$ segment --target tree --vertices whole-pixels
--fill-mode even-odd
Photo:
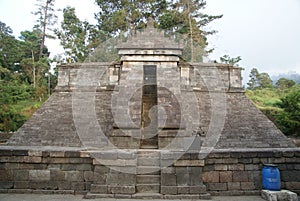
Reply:
[[[18,64],[21,60],[24,55],[24,53],[21,44],[12,34],[13,32],[11,28],[4,23],[0,21],[0,67],[8,69],[12,72],[17,71],[19,70],[19,66]]]
[[[214,30],[210,31],[205,30],[205,28],[208,24],[214,20],[222,17],[222,15],[215,16],[204,14],[200,11],[206,7],[206,1],[202,0],[178,0],[172,2],[169,7],[167,11],[160,17],[159,23],[159,27],[163,29],[167,30],[172,33],[178,33],[183,35],[187,47],[185,48],[183,57],[187,60],[192,62],[197,61],[202,61],[202,56],[208,54],[213,50],[204,50],[207,46],[207,36],[216,33]]]
[[[275,84],[278,89],[283,90],[290,88],[296,84],[295,81],[287,79],[288,78],[281,78],[275,83],[277,84]]]
[[[253,90],[259,86],[259,82],[258,80],[260,79],[258,79],[260,75],[257,68],[252,68],[250,72],[250,76],[249,74],[250,79],[248,83],[246,84],[250,87],[247,88]]]
[[[36,87],[36,66],[35,62],[37,61],[37,57],[39,50],[39,42],[38,35],[36,32],[26,31],[22,31],[21,34],[20,38],[23,42],[23,45],[26,51],[27,57],[28,58],[23,58],[20,65],[21,65],[23,70],[28,76],[32,82],[34,87]],[[30,73],[31,71],[32,73],[32,74]]]
[[[234,66],[239,66],[238,63],[239,62],[242,60],[240,56],[236,57],[237,58],[232,58],[228,55],[225,55],[221,57],[220,58],[221,63],[228,64]]]
[[[259,86],[259,88],[272,88],[273,86],[273,82],[268,74],[269,73],[261,73],[258,78]]]
[[[61,24],[61,30],[55,29],[55,33],[60,40],[62,45],[66,52],[67,60],[74,62],[83,62],[87,57],[89,53],[89,50],[97,45],[95,41],[98,35],[95,30],[95,28],[86,21],[82,21],[77,17],[75,12],[75,8],[70,7],[66,7],[63,11],[63,21]]]
[[[247,83],[249,87],[247,88],[253,90],[255,89],[270,88],[274,87],[273,86],[273,83],[270,77],[267,73],[259,73],[257,69],[258,68],[253,68],[251,71],[249,76],[250,78],[249,82]]]
[[[285,97],[281,98],[281,103],[278,105],[283,109],[282,113],[278,115],[277,121],[280,126],[281,129],[285,134],[292,135],[300,136],[300,84],[296,84]]]
[[[99,30],[103,31],[110,38],[118,35],[123,32],[135,31],[136,29],[145,28],[146,20],[150,17],[157,21],[159,16],[166,11],[167,5],[167,0],[156,1],[158,0],[124,0],[120,1],[110,0],[94,0],[101,9],[99,13],[95,16],[98,22]]]
[[[48,30],[52,31],[49,27],[53,26],[56,22],[57,20],[57,16],[55,15],[55,11],[54,6],[55,0],[37,0],[38,2],[39,3],[35,5],[38,7],[37,11],[33,12],[33,14],[38,16],[37,24],[34,29],[38,29],[40,31],[40,35],[39,36],[41,41],[40,45],[38,58],[41,58],[43,55],[45,44],[45,39],[48,38],[54,38],[53,36],[48,34],[47,31]]]

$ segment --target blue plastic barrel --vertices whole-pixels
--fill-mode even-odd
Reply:
[[[268,190],[276,191],[280,191],[280,184],[281,186],[280,178],[280,174],[279,170],[277,166],[273,164],[265,164],[263,165],[262,174],[262,183],[263,189]]]

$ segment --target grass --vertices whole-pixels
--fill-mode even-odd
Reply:
[[[33,114],[43,103],[44,102],[36,101],[31,101],[25,100],[27,101],[20,101],[17,103],[11,106],[13,106],[13,107],[17,112],[18,113],[25,116],[28,120]]]

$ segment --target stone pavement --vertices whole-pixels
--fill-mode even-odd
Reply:
[[[134,200],[138,201],[138,199],[112,199],[108,198],[96,199],[83,199],[83,195],[59,195],[55,194],[50,195],[40,194],[0,194],[0,200],[3,201],[90,201],[125,201]],[[259,196],[216,196],[209,200],[200,200],[203,201],[265,201]],[[158,199],[155,201],[172,201],[170,200],[158,200]],[[176,201],[180,201],[177,198]],[[174,201],[176,200],[171,200]]]

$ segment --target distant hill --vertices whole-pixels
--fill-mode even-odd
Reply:
[[[292,71],[287,73],[276,75],[271,76],[271,78],[274,84],[281,78],[285,78],[287,79],[294,80],[298,85],[300,82],[300,74],[296,73],[298,72]]]

